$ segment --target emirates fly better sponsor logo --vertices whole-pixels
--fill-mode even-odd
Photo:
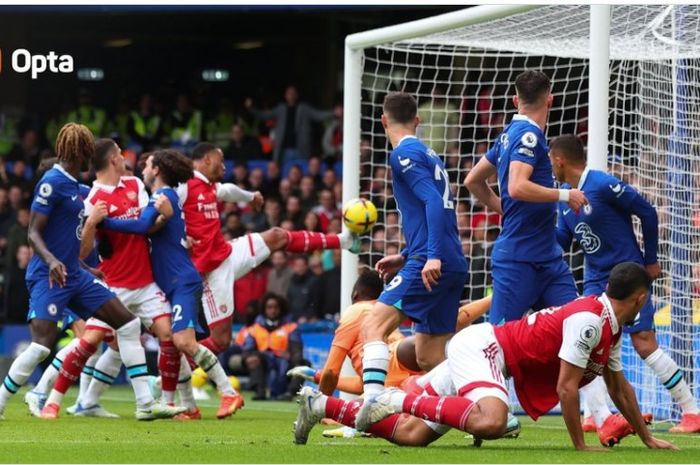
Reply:
[[[12,52],[11,57],[11,66],[14,71],[21,74],[29,73],[34,81],[42,74],[48,72],[56,74],[59,73],[72,73],[74,70],[74,64],[73,57],[67,54],[59,55],[55,51],[50,51],[47,55],[37,54],[33,54],[29,51],[25,49],[17,49]],[[0,73],[5,70],[6,55],[4,50],[0,49]]]

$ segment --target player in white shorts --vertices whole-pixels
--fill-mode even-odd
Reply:
[[[252,233],[227,242],[221,232],[220,215],[222,202],[240,202],[249,204],[254,208],[260,208],[265,201],[259,192],[249,192],[229,183],[220,183],[225,173],[222,150],[210,143],[200,143],[194,149],[192,155],[195,170],[193,178],[179,186],[178,194],[185,217],[187,234],[192,240],[192,259],[203,280],[204,288],[202,300],[203,308],[211,336],[199,342],[217,355],[231,344],[231,325],[234,311],[233,282],[264,262],[274,251],[283,250],[294,253],[308,253],[316,250],[345,248],[355,253],[359,252],[360,241],[347,231],[341,234],[326,234],[307,231],[289,231],[276,227],[260,233]]]

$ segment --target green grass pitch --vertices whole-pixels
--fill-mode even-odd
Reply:
[[[320,425],[312,431],[307,446],[293,445],[291,428],[296,414],[296,403],[248,401],[244,409],[228,420],[218,421],[214,416],[216,404],[214,400],[200,403],[205,419],[201,421],[179,422],[163,420],[152,422],[138,422],[133,419],[133,393],[124,386],[107,391],[104,400],[105,407],[122,415],[121,419],[74,418],[64,413],[58,421],[48,422],[30,417],[22,401],[24,390],[11,400],[5,412],[6,421],[0,423],[0,462],[7,463],[348,463],[700,463],[700,435],[690,436],[672,435],[662,432],[668,428],[667,424],[656,425],[659,437],[671,440],[681,448],[680,452],[647,450],[636,437],[629,437],[611,451],[582,453],[573,450],[561,418],[557,416],[546,417],[535,423],[525,418],[520,438],[485,442],[481,448],[474,448],[462,432],[453,431],[426,448],[398,447],[381,439],[369,438],[345,439],[328,439],[321,436],[322,429],[331,427]],[[598,443],[595,434],[586,434],[588,444]],[[70,406],[75,398],[69,394],[64,403]]]

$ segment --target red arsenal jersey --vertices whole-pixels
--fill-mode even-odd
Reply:
[[[580,386],[587,384],[602,373],[606,364],[611,370],[618,371],[622,369],[620,359],[620,340],[621,332],[607,296],[603,294],[600,298],[594,296],[582,297],[561,307],[553,307],[536,312],[516,321],[494,328],[496,337],[503,350],[506,367],[513,379],[518,398],[524,410],[534,419],[551,410],[560,400],[556,390],[561,359],[586,370]]]
[[[217,197],[218,184],[210,181],[199,172],[195,170],[194,177],[178,188],[178,192],[185,217],[187,235],[192,237],[195,241],[192,251],[192,259],[199,273],[208,273],[217,268],[231,253],[232,247],[225,239],[221,230],[220,215],[221,204]]]
[[[106,239],[111,245],[113,251],[110,258],[101,257],[102,261],[99,267],[105,274],[109,286],[118,288],[137,289],[144,287],[154,282],[151,266],[148,243],[144,236],[120,233],[112,231],[100,230],[97,236],[100,240]],[[141,209],[148,204],[148,196],[141,180],[135,177],[123,176],[116,187],[95,182],[86,200],[86,215],[90,212],[92,207],[99,201],[105,201],[109,217],[123,219],[135,219],[139,217]]]

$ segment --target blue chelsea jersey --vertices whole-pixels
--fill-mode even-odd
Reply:
[[[173,215],[162,228],[150,235],[151,247],[151,260],[154,278],[159,287],[167,294],[171,292],[178,286],[194,283],[200,283],[201,279],[193,264],[186,247],[185,224],[181,207],[177,193],[171,187],[164,187],[155,192],[142,212],[138,220],[125,220],[110,218],[105,218],[104,223],[105,228],[125,233],[140,234],[146,234],[159,215],[154,205],[157,198],[161,195],[167,196],[173,208]]]
[[[530,202],[513,199],[508,193],[509,171],[511,162],[518,161],[534,167],[529,181],[548,188],[554,187],[554,179],[545,135],[536,123],[523,115],[516,115],[485,156],[490,163],[497,169],[503,215],[502,230],[495,243],[492,258],[498,260],[533,262],[544,262],[562,257],[562,251],[557,243],[556,234],[556,217],[557,207],[555,202]]]
[[[606,280],[612,268],[619,263],[630,261],[642,264],[652,264],[657,262],[658,228],[658,221],[655,209],[632,187],[610,174],[601,171],[586,169],[582,175],[578,188],[584,192],[589,202],[579,212],[575,212],[566,205],[562,204],[559,209],[557,236],[562,247],[568,248],[572,239],[576,239],[585,253],[585,281]],[[641,220],[645,249],[645,254],[641,251],[633,228],[632,215],[638,216]]]
[[[80,269],[79,255],[84,215],[84,205],[79,182],[59,164],[55,165],[45,173],[35,187],[33,200],[30,211],[48,216],[48,222],[41,235],[48,249],[57,259],[63,263],[69,275],[77,274]],[[35,253],[28,266],[26,276],[27,280],[46,278],[49,272],[48,265]]]
[[[435,152],[414,136],[405,136],[390,155],[389,160],[392,171],[393,191],[401,219],[401,224],[407,247],[401,252],[407,260],[415,259],[424,260],[436,258],[442,260],[442,271],[467,271],[467,263],[463,254],[456,221],[455,202],[449,184],[449,178],[442,162]]]

